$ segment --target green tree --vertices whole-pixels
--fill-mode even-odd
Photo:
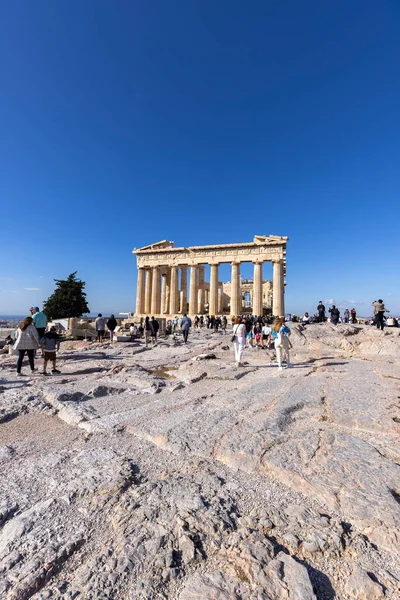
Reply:
[[[49,319],[57,319],[71,317],[80,317],[84,314],[90,312],[86,299],[86,293],[84,292],[85,282],[76,278],[76,271],[68,276],[67,280],[54,280],[57,284],[54,293],[44,302],[43,311]]]

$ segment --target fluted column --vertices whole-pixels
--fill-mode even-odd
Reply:
[[[218,287],[218,314],[222,314],[223,310],[223,289],[222,284],[219,284]]]
[[[205,303],[205,296],[204,281],[204,277],[205,267],[203,266],[199,266],[199,280],[198,301],[198,312],[202,315],[205,311],[204,305]]]
[[[242,311],[242,306],[241,308],[242,301],[240,289],[240,263],[234,262],[231,265],[231,290],[230,313],[231,316],[238,316]]]
[[[167,286],[167,274],[164,270],[161,274],[161,308],[160,310],[161,314],[165,314],[167,312],[166,307]]]
[[[152,315],[158,315],[160,312],[160,268],[157,266],[152,268],[152,283],[151,306],[151,311]]]
[[[193,316],[197,313],[197,304],[198,300],[197,287],[198,282],[197,281],[197,269],[198,269],[197,265],[192,265],[190,268],[190,285],[189,308],[189,314]]]
[[[211,271],[210,276],[210,282],[209,303],[209,315],[216,315],[218,311],[218,264],[212,264],[210,270]]]
[[[165,307],[164,311],[167,315],[170,311],[170,299],[171,279],[171,268],[167,266],[166,275],[166,290]]]
[[[284,316],[284,286],[283,265],[283,261],[278,259],[273,262],[273,316]]]
[[[145,309],[144,307],[145,289],[145,269],[141,267],[138,270],[137,286],[136,305],[136,314],[143,314]]]
[[[152,285],[152,274],[151,269],[146,269],[145,284],[145,313],[150,316],[151,311],[151,307]]]
[[[180,311],[182,314],[187,312],[187,266],[181,266],[181,280],[180,303]]]
[[[170,314],[174,315],[178,313],[179,305],[179,299],[178,276],[178,266],[171,266],[171,274],[170,297]]]
[[[253,300],[252,309],[253,315],[259,316],[263,314],[263,309],[262,286],[262,262],[255,262],[254,265],[253,290]]]

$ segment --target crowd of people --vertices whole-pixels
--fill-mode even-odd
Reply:
[[[279,369],[283,369],[282,364],[285,357],[287,366],[290,367],[290,329],[287,322],[298,322],[304,324],[331,322],[334,325],[358,322],[356,310],[346,308],[342,316],[338,307],[332,305],[327,311],[322,301],[317,304],[316,314],[310,316],[307,312],[301,317],[289,314],[284,317],[241,315],[232,318],[232,338],[235,354],[235,360],[238,366],[243,366],[242,358],[244,349],[249,348],[269,349],[273,343],[276,353]],[[46,376],[48,364],[51,361],[53,374],[60,373],[56,365],[57,352],[60,346],[60,338],[54,325],[47,331],[47,316],[36,307],[31,307],[30,314],[20,324],[16,332],[12,347],[14,353],[18,354],[17,365],[17,374],[22,375],[23,360],[26,353],[32,373],[36,370],[34,363],[37,351],[40,347],[43,360],[43,369],[41,373]],[[195,315],[193,321],[186,313],[180,317],[176,316],[166,321],[166,336],[182,333],[183,343],[187,344],[190,329],[207,329],[215,333],[226,334],[228,323],[227,315]],[[132,323],[129,330],[131,339],[144,338],[145,346],[156,345],[160,328],[158,320],[154,316],[140,319],[139,325]],[[370,320],[364,320],[365,324],[373,325],[382,330],[386,327],[399,327],[398,319],[385,314],[391,312],[385,307],[383,299],[372,302],[373,316]],[[112,313],[108,319],[99,313],[95,321],[95,326],[98,342],[103,343],[107,330],[112,343],[117,326],[117,321]]]

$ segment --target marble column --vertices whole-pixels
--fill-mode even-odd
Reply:
[[[205,300],[204,278],[205,268],[204,266],[199,266],[199,279],[198,300],[198,313],[203,314],[204,314],[205,310],[204,308]]]
[[[139,268],[138,271],[137,285],[136,308],[136,314],[143,314],[145,310],[144,304],[145,292],[145,268]]]
[[[240,286],[240,263],[234,262],[231,265],[231,289],[230,312],[230,316],[238,316],[242,311],[242,300]]]
[[[219,284],[218,287],[218,314],[221,315],[223,311],[223,289],[222,284]]]
[[[210,281],[209,304],[209,315],[216,315],[218,311],[218,264],[212,264],[210,267]]]
[[[198,283],[197,278],[197,269],[198,269],[197,265],[192,265],[190,268],[190,285],[189,308],[189,315],[194,316],[197,312],[197,305],[198,301],[197,286]]]
[[[151,307],[152,285],[152,274],[151,269],[146,269],[145,284],[145,313],[150,316],[151,311]]]
[[[152,268],[152,283],[151,306],[151,311],[152,315],[158,315],[160,312],[160,268],[157,266]]]
[[[165,314],[167,312],[166,307],[167,287],[167,274],[164,270],[161,274],[161,305],[160,312],[161,314]]]
[[[273,261],[273,316],[284,316],[284,285],[283,266],[283,262],[280,258]]]
[[[253,315],[258,316],[263,315],[263,309],[262,286],[262,262],[254,262],[253,292],[253,298],[252,311]]]
[[[182,314],[187,312],[187,266],[180,266],[181,270],[181,280],[180,303],[180,313],[183,313]]]
[[[169,315],[170,307],[170,299],[171,279],[171,268],[167,266],[166,275],[166,291],[165,308],[164,312]]]
[[[178,270],[178,266],[171,266],[171,274],[170,297],[170,307],[169,311],[171,315],[175,316],[178,312],[179,307],[179,303]]]

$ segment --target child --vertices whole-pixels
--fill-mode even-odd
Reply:
[[[59,351],[60,345],[60,339],[57,333],[55,326],[52,326],[48,332],[46,332],[41,340],[41,346],[44,353],[44,365],[42,374],[47,376],[48,374],[46,370],[48,361],[52,361],[53,369],[52,367],[52,374],[57,374],[61,372],[56,369],[56,351]]]

